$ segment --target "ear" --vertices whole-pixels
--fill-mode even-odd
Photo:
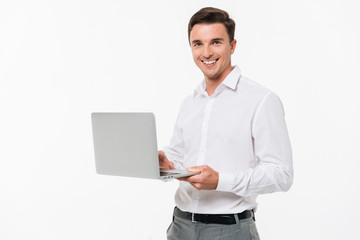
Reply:
[[[237,42],[235,38],[230,44],[231,55],[232,54],[233,54],[235,50]]]

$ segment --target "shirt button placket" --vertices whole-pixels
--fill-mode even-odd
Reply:
[[[212,97],[208,97],[207,103],[206,104],[204,118],[201,131],[200,154],[199,152],[198,166],[199,165],[203,165],[204,163],[206,151],[206,146],[208,129],[210,117],[214,100],[216,99]]]

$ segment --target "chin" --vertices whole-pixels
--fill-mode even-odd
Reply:
[[[215,72],[203,72],[205,76],[209,79],[213,79],[218,77],[220,75]]]

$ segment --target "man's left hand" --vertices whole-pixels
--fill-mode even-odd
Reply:
[[[179,178],[177,180],[189,182],[196,190],[212,190],[216,189],[218,184],[219,178],[219,173],[210,167],[206,165],[202,165],[204,166],[197,166],[186,169],[190,172],[200,172],[199,174],[187,177]]]

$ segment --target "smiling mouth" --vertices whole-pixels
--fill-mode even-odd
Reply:
[[[209,65],[213,64],[219,60],[220,59],[217,59],[209,61],[201,60],[204,64]]]

